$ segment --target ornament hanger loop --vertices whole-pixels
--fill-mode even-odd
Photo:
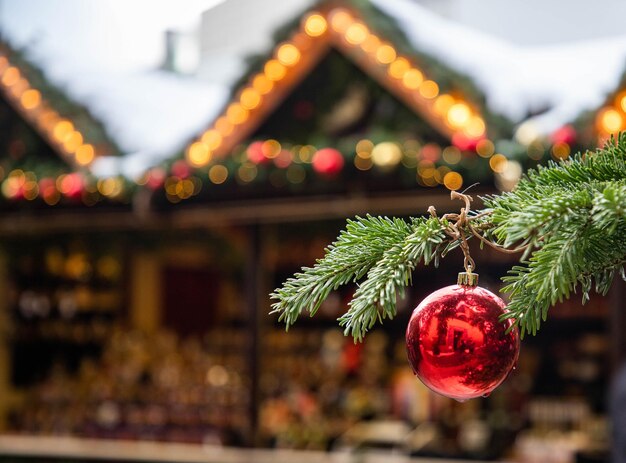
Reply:
[[[472,224],[472,220],[478,219],[491,214],[491,211],[487,211],[477,214],[471,214],[471,203],[474,199],[469,195],[455,191],[451,191],[451,199],[459,199],[464,201],[465,207],[461,208],[460,213],[448,213],[439,218],[434,207],[430,206],[428,209],[429,214],[434,218],[438,220],[445,220],[445,233],[454,241],[458,241],[464,256],[464,265],[466,272],[471,274],[476,268],[475,262],[470,255],[469,247],[466,234],[468,232],[485,244],[500,252],[510,254],[520,252],[525,250],[531,245],[527,243],[512,249],[509,249],[484,237]]]

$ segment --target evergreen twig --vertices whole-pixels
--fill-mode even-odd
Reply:
[[[535,334],[547,317],[550,307],[580,289],[585,303],[593,287],[598,293],[607,294],[616,273],[626,278],[626,135],[622,134],[595,152],[575,155],[571,159],[527,172],[514,191],[484,198],[485,209],[468,215],[461,213],[454,234],[450,232],[449,214],[443,217],[417,218],[409,220],[369,217],[350,221],[335,243],[326,250],[326,256],[311,268],[305,268],[272,294],[273,309],[288,326],[294,323],[300,313],[307,310],[313,315],[330,292],[345,284],[362,280],[346,313],[338,320],[347,333],[359,341],[375,323],[396,315],[396,299],[411,282],[411,274],[419,263],[435,263],[451,249],[464,244],[462,236],[474,236],[499,250],[525,250],[519,261],[502,280],[507,285],[501,290],[511,298],[505,317],[512,318],[521,331]]]

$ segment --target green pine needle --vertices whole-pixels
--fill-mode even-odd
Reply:
[[[510,299],[505,317],[512,318],[522,332],[535,334],[547,317],[549,308],[580,290],[584,304],[593,288],[600,294],[607,294],[616,273],[626,278],[626,135],[621,133],[617,140],[613,139],[602,149],[574,156],[566,161],[538,168],[524,176],[514,191],[484,198],[486,208],[471,223],[490,241],[504,247],[526,246],[526,250],[519,261],[502,280],[506,285],[502,290]],[[350,282],[360,282],[347,311],[338,321],[347,334],[360,341],[375,323],[396,316],[396,299],[411,282],[412,273],[419,264],[435,264],[460,242],[446,234],[447,222],[442,218],[416,218],[409,221],[368,216],[350,220],[336,242],[326,249],[326,255],[310,268],[304,268],[271,294],[273,312],[289,327],[306,310],[313,316],[330,292]]]

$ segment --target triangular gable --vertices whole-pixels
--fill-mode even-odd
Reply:
[[[185,151],[187,160],[192,166],[199,167],[205,166],[213,159],[221,158],[232,152],[233,148],[248,138],[333,47],[350,59],[367,74],[426,121],[443,136],[458,146],[473,146],[486,135],[486,123],[478,108],[468,103],[462,96],[442,93],[437,82],[428,78],[427,73],[410,58],[399,53],[394,45],[369,27],[353,8],[327,6],[303,15],[300,27],[292,33],[289,39],[278,44],[259,72],[253,74],[237,91],[234,98],[221,114],[201,136],[190,144]]]
[[[25,60],[20,53],[12,49],[8,44],[0,43],[0,94],[16,112],[20,114],[58,155],[64,161],[73,168],[83,168],[88,166],[100,155],[119,154],[119,150],[108,136],[102,126],[90,115],[86,109],[72,102],[61,92],[49,84],[41,71]]]

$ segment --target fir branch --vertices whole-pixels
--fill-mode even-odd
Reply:
[[[329,246],[323,259],[319,259],[313,267],[303,267],[301,272],[288,279],[283,286],[270,295],[271,299],[277,301],[272,304],[272,313],[280,313],[279,321],[284,321],[287,327],[293,324],[303,311],[309,311],[311,316],[315,314],[323,301],[331,291],[341,286],[360,279],[377,263],[385,252],[398,243],[402,243],[412,232],[412,226],[402,219],[368,216],[364,218],[358,217],[354,220],[348,220],[346,228],[339,236],[336,242]]]
[[[396,299],[397,295],[403,296],[405,287],[410,283],[412,273],[418,263],[423,262],[428,265],[439,251],[439,246],[445,239],[444,224],[436,218],[422,219],[414,219],[412,224],[413,232],[402,241],[397,243],[386,251],[380,261],[368,272],[366,280],[358,288],[346,314],[340,318],[340,325],[345,327],[345,335],[350,334],[357,340],[361,340],[365,334],[374,324],[377,320],[381,321],[385,318],[393,318],[396,313]]]
[[[521,331],[535,334],[547,317],[550,307],[580,289],[585,303],[592,288],[605,295],[618,272],[626,280],[626,136],[622,133],[617,140],[613,139],[602,149],[530,171],[512,192],[483,198],[487,209],[441,217],[419,218],[410,221],[369,217],[348,222],[347,228],[314,267],[304,269],[272,294],[273,309],[289,327],[303,310],[314,313],[329,292],[344,284],[364,279],[339,324],[358,341],[378,321],[396,316],[396,295],[402,295],[416,266],[421,262],[427,264],[445,256],[448,251],[460,245],[467,252],[464,236],[473,236],[503,252],[513,245],[526,250],[519,263],[502,280],[507,284],[502,290],[511,298],[504,318],[512,318]],[[463,196],[469,208],[469,197],[454,193],[453,197]]]

